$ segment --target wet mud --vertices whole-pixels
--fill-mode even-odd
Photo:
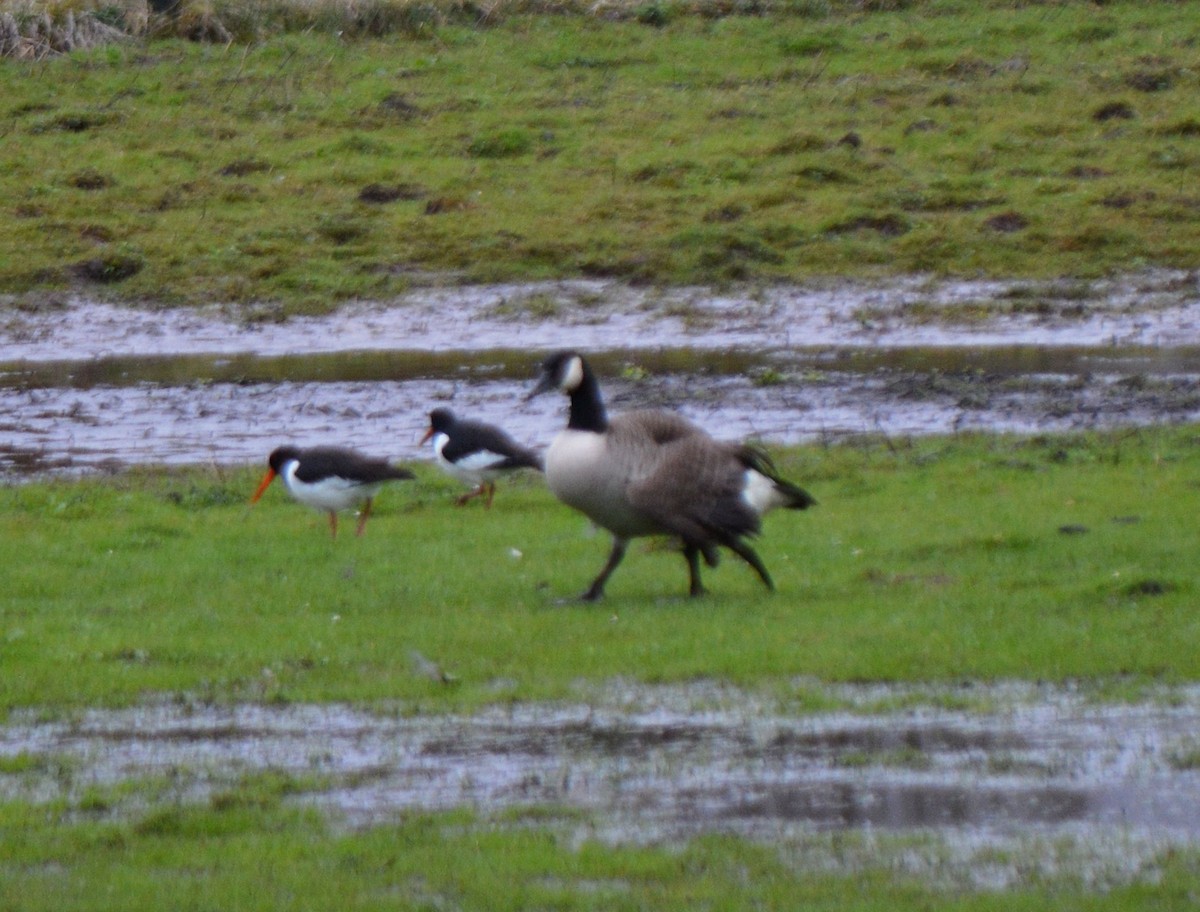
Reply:
[[[530,382],[432,379],[403,381],[238,383],[165,386],[150,384],[77,388],[0,389],[0,471],[14,475],[116,471],[135,464],[227,464],[257,462],[279,443],[340,443],[408,462],[429,458],[419,444],[431,407],[448,404],[458,412],[502,424],[515,437],[539,448],[548,444],[564,423],[563,403],[553,396],[524,403]],[[908,372],[851,373],[825,372],[762,384],[747,376],[677,375],[606,382],[604,391],[613,410],[660,405],[682,412],[723,439],[755,438],[771,444],[840,440],[864,434],[903,436],[975,430],[1023,432],[1073,430],[1200,420],[1200,377],[1147,378],[1140,376],[1031,376],[1009,381],[972,373],[955,375]]]
[[[559,821],[575,837],[620,842],[672,843],[708,833],[728,833],[814,851],[838,833],[874,840],[900,837],[909,865],[936,865],[951,880],[1016,881],[1048,861],[1038,848],[1050,839],[1059,846],[1054,861],[1107,883],[1144,875],[1163,851],[1200,844],[1200,765],[1195,762],[1200,721],[1200,691],[1174,691],[1167,700],[1105,707],[1066,690],[1015,684],[973,689],[973,698],[996,708],[981,713],[925,706],[884,714],[863,709],[793,716],[726,688],[716,709],[704,687],[640,689],[618,703],[594,696],[577,705],[521,705],[455,717],[391,717],[340,706],[155,706],[116,712],[89,711],[67,722],[14,718],[0,730],[0,756],[37,758],[18,773],[0,775],[0,795],[39,800],[76,799],[89,788],[156,779],[170,781],[181,799],[203,800],[248,775],[269,770],[314,783],[293,800],[318,807],[343,826],[384,824],[405,812],[470,807],[486,818],[519,820],[522,809],[551,809],[541,822]],[[866,688],[846,687],[841,698],[866,703]],[[997,870],[1001,849],[1013,870]]]
[[[643,289],[605,280],[417,289],[399,300],[346,305],[330,316],[286,319],[269,306],[191,310],[120,308],[78,298],[26,309],[0,306],[0,331],[5,361],[85,360],[120,354],[215,354],[296,355],[338,351],[399,350],[430,352],[529,351],[569,346],[588,350],[677,348],[768,351],[812,347],[975,347],[1023,345],[1166,348],[1200,344],[1200,276],[1186,272],[1159,271],[1094,282],[938,281],[914,278],[871,284],[838,281],[726,291],[703,288]]]
[[[104,471],[139,463],[234,463],[257,460],[281,441],[347,444],[399,459],[423,458],[417,446],[428,410],[440,404],[499,423],[532,445],[545,445],[562,424],[562,403],[521,401],[542,353],[567,346],[593,353],[613,407],[668,406],[691,416],[719,436],[787,443],[867,434],[916,435],[970,429],[1033,432],[1200,420],[1200,282],[1191,273],[1156,273],[1097,283],[1035,283],[897,281],[886,285],[835,284],[718,293],[699,289],[645,290],[602,281],[417,290],[396,302],[350,305],[329,316],[283,320],[269,308],[189,311],[124,309],[82,300],[22,309],[0,306],[0,471],[7,474]]]

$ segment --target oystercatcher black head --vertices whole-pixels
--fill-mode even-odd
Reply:
[[[375,497],[385,482],[393,480],[410,479],[414,477],[410,471],[392,465],[385,460],[367,457],[353,450],[336,447],[317,447],[304,449],[288,445],[276,448],[268,458],[268,468],[250,502],[257,502],[276,477],[281,477],[292,496],[298,501],[328,514],[331,532],[336,537],[338,512],[361,505],[355,534],[362,535]]]
[[[436,463],[448,474],[464,482],[476,486],[474,490],[458,498],[456,503],[461,506],[474,497],[486,496],[485,505],[490,507],[494,494],[496,479],[503,474],[525,468],[541,470],[542,463],[540,455],[519,443],[498,427],[480,422],[460,419],[448,408],[440,407],[430,412],[430,425],[421,443],[432,440]]]

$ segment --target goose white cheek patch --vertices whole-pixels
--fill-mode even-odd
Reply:
[[[583,380],[583,364],[582,359],[577,356],[570,359],[565,371],[561,385],[561,389],[567,392],[575,391],[581,384]]]

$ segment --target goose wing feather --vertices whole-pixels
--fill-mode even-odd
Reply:
[[[650,409],[628,411],[612,419],[609,425],[609,432],[614,442],[614,446],[627,447],[662,446],[686,437],[696,436],[711,439],[702,428],[684,417],[668,411]]]
[[[698,430],[676,436],[653,448],[653,458],[642,462],[644,470],[631,475],[626,493],[630,505],[666,531],[697,545],[724,543],[742,536],[757,534],[760,528],[759,516],[742,497],[745,467],[739,459],[737,446],[719,442]]]

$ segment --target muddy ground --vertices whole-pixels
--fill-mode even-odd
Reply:
[[[449,403],[461,413],[495,421],[534,445],[545,445],[563,422],[561,401],[522,402],[540,355],[567,346],[595,354],[613,408],[663,404],[689,414],[722,438],[755,437],[774,444],[879,433],[896,436],[980,429],[1031,432],[1200,420],[1200,281],[1195,274],[1160,272],[1095,283],[941,282],[922,280],[715,292],[701,289],[650,290],[597,281],[477,288],[425,288],[393,302],[351,305],[330,316],[281,321],[269,307],[194,311],[132,309],[76,300],[0,308],[0,471],[12,479],[31,472],[87,472],[143,463],[235,463],[259,460],[281,441],[349,444],[404,460],[426,457],[417,447],[430,407]]]

